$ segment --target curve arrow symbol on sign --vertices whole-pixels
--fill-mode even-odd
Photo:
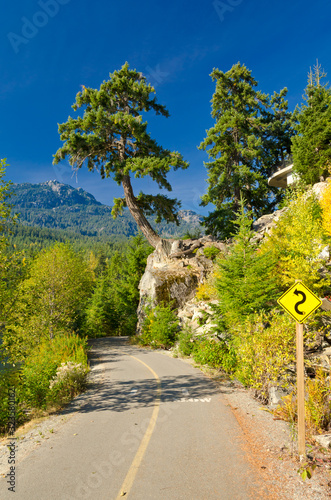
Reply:
[[[302,299],[298,301],[295,305],[295,309],[296,313],[300,315],[304,315],[305,313],[299,310],[298,307],[299,305],[303,304],[306,300],[306,294],[302,291],[296,289],[293,293],[297,296],[301,295],[302,297]]]

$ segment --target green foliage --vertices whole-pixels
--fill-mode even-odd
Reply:
[[[205,164],[208,172],[208,191],[202,198],[202,206],[212,202],[217,210],[203,220],[208,232],[221,239],[228,237],[232,231],[232,222],[239,207],[240,195],[244,195],[248,208],[252,210],[255,218],[271,212],[282,196],[281,191],[268,186],[267,181],[275,165],[280,164],[290,149],[290,139],[293,132],[291,125],[291,118],[285,98],[288,89],[283,89],[279,94],[275,93],[272,98],[256,90],[257,83],[247,68],[238,62],[226,73],[214,68],[211,76],[216,82],[216,89],[212,99],[212,116],[215,120],[215,125],[208,130],[206,139],[200,144],[199,149],[207,150],[210,160]]]
[[[92,283],[92,275],[87,265],[80,256],[75,253],[68,244],[55,244],[54,246],[38,254],[31,264],[27,276],[20,285],[15,306],[11,320],[6,326],[3,336],[3,344],[2,348],[11,361],[22,361],[44,338],[52,338],[57,335],[74,329],[78,330],[82,323],[82,319],[87,299],[91,293]]]
[[[10,230],[7,234],[8,246],[8,253],[13,253],[16,249],[21,252],[27,258],[35,257],[42,249],[48,248],[56,243],[69,243],[76,252],[86,253],[92,250],[98,255],[103,254],[108,257],[115,249],[120,247],[126,243],[127,239],[124,235],[117,234],[109,235],[86,235],[81,234],[84,230],[78,225],[76,225],[77,233],[72,226],[68,230],[60,229],[51,229],[46,227],[28,226],[18,223],[13,226],[9,226]],[[22,213],[21,221],[25,222]]]
[[[118,319],[115,308],[114,298],[112,294],[112,288],[106,275],[101,275],[98,280],[87,307],[86,312],[85,324],[89,337],[99,337],[113,335],[117,334],[116,326],[118,325]]]
[[[11,253],[7,252],[9,231],[8,230],[8,224],[12,226],[16,223],[17,216],[11,216],[11,210],[12,206],[9,202],[12,194],[11,182],[4,181],[5,169],[7,165],[5,160],[0,160],[0,341],[4,326],[7,321],[14,304],[17,286],[22,277],[22,256],[14,249]]]
[[[232,344],[235,350],[237,363],[235,372],[235,376],[246,386],[254,388],[261,399],[267,401],[268,397],[269,386],[281,384],[286,387],[289,379],[288,365],[295,365],[295,322],[287,315],[282,315],[272,314],[270,317],[260,313],[246,319],[238,330],[232,335]]]
[[[47,398],[48,403],[51,403],[60,406],[67,403],[74,397],[83,391],[86,385],[87,367],[80,363],[76,363],[69,361],[65,363],[61,363],[61,366],[57,368],[56,374],[50,382],[49,387],[49,391]]]
[[[322,249],[325,245],[321,217],[321,210],[313,192],[305,192],[295,191],[286,211],[279,219],[276,225],[272,230],[263,243],[261,249],[262,253],[267,252],[277,262],[276,273],[279,287],[284,289],[290,285],[296,280],[302,280],[305,284],[315,292],[319,293],[330,284],[327,278],[321,279],[318,271],[324,263],[322,259],[318,257]]]
[[[12,195],[12,182],[6,182],[4,178],[5,174],[5,170],[8,165],[5,159],[1,159],[0,162],[0,243],[1,247],[6,241],[6,238],[4,234],[4,229],[9,222],[15,222],[18,216],[11,216],[11,212],[12,204],[8,203]]]
[[[209,336],[200,336],[195,339],[193,354],[194,361],[202,365],[207,365],[214,368],[221,368],[228,372],[232,372],[235,366],[236,358],[235,353],[230,344],[223,340],[207,337]]]
[[[331,88],[326,84],[322,84],[321,80],[326,76],[318,63],[314,68],[314,73],[310,72],[304,98],[306,103],[296,110],[295,116],[298,122],[296,128],[298,134],[292,138],[292,148],[294,163],[293,169],[306,184],[313,184],[319,181],[321,176],[326,176],[331,163]]]
[[[160,304],[154,308],[146,307],[145,312],[146,316],[142,326],[142,334],[140,338],[141,345],[148,345],[154,348],[158,348],[169,349],[175,342],[178,335],[179,325],[179,321],[176,315],[175,311],[171,310],[170,305]]]
[[[208,258],[214,260],[219,253],[220,253],[220,249],[212,245],[213,246],[205,247],[203,250],[203,254]]]
[[[202,235],[201,229],[200,228],[196,228],[192,230],[186,230],[181,239],[185,240],[192,239],[197,239],[201,237]]]
[[[61,363],[66,363],[70,361],[74,363],[79,364],[87,368],[87,344],[86,340],[74,335],[68,336],[60,336],[51,340],[45,340],[31,353],[24,363],[21,369],[21,376],[22,380],[21,384],[20,397],[28,407],[37,408],[46,408],[48,401],[47,399],[50,393],[50,381],[56,376],[57,370],[61,365]]]
[[[194,336],[192,330],[188,328],[183,328],[178,337],[178,349],[181,355],[189,357],[192,353],[194,348]]]
[[[152,252],[152,247],[148,245],[142,236],[136,236],[123,248],[122,252],[114,252],[105,272],[97,281],[95,289],[86,309],[86,326],[89,336],[120,335],[132,335],[135,331],[137,319],[136,313],[139,301],[139,294],[138,285],[146,266],[147,257]]]
[[[240,211],[237,215],[235,223],[239,228],[229,252],[224,258],[218,260],[216,273],[215,286],[218,295],[219,303],[215,308],[217,312],[219,326],[221,330],[226,326],[239,322],[246,316],[262,309],[269,309],[275,300],[276,284],[273,272],[275,264],[273,259],[267,254],[262,254],[257,247],[251,240],[253,234],[250,228],[251,224],[248,213],[244,210],[244,200],[240,201]]]
[[[120,70],[109,75],[109,80],[102,83],[99,89],[86,88],[76,95],[76,101],[72,108],[76,111],[82,109],[84,115],[77,118],[69,117],[67,122],[59,125],[59,132],[64,145],[55,153],[54,164],[68,157],[72,167],[81,168],[85,163],[89,171],[99,170],[102,178],[111,177],[118,184],[123,186],[125,198],[115,200],[113,214],[115,218],[123,207],[127,206],[148,240],[154,247],[159,238],[144,216],[155,213],[157,220],[164,219],[171,222],[178,222],[176,212],[181,204],[175,199],[171,199],[164,195],[146,195],[142,193],[135,197],[132,189],[130,175],[139,178],[149,176],[161,188],[171,191],[171,186],[167,179],[167,175],[171,169],[188,168],[187,164],[179,153],[164,149],[153,140],[147,130],[147,122],[143,122],[142,113],[153,110],[157,115],[170,116],[164,106],[158,104],[153,94],[155,90],[151,85],[147,84],[144,76],[135,70],[130,70],[127,62]]]
[[[305,383],[305,420],[307,437],[311,438],[313,435],[320,434],[329,430],[331,422],[331,393],[330,370],[317,369],[313,378],[306,378]],[[273,412],[276,417],[287,421],[293,423],[297,422],[297,402],[296,389],[288,395],[282,398],[282,402],[278,406]]]

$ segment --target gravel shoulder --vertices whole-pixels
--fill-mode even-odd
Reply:
[[[274,500],[329,500],[331,496],[331,454],[325,454],[318,450],[314,449],[314,455],[319,457],[319,465],[315,470],[311,479],[303,480],[298,472],[301,465],[296,456],[296,438],[292,434],[290,425],[286,422],[274,418],[268,407],[263,405],[253,397],[253,392],[244,388],[238,381],[232,381],[221,375],[217,371],[200,367],[205,375],[213,379],[218,386],[226,403],[231,409],[244,434],[245,440],[242,444],[242,448],[251,464],[255,468],[263,475],[266,485],[275,493]],[[191,359],[180,359],[199,368]],[[168,351],[165,355],[173,355]]]

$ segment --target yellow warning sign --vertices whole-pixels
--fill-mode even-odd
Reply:
[[[300,281],[298,281],[289,288],[277,301],[298,323],[303,323],[323,302],[307,287]]]

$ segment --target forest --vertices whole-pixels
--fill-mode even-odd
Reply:
[[[257,89],[258,83],[246,66],[238,63],[225,73],[215,68],[211,75],[216,87],[212,102],[212,116],[215,122],[199,146],[210,157],[205,164],[209,187],[201,201],[202,205],[213,204],[216,209],[203,219],[204,230],[218,240],[228,241],[226,253],[210,250],[209,257],[214,261],[213,271],[197,290],[197,300],[214,302],[213,315],[214,327],[209,336],[198,336],[180,323],[170,302],[147,307],[141,336],[135,337],[139,296],[138,284],[145,269],[147,257],[162,241],[157,225],[161,220],[177,224],[180,201],[164,195],[134,194],[131,178],[148,176],[161,188],[172,191],[167,176],[171,169],[188,169],[188,164],[179,153],[165,149],[152,139],[142,116],[152,111],[159,115],[168,116],[166,108],[157,103],[153,88],[143,76],[126,64],[98,89],[85,88],[77,94],[73,109],[84,114],[58,126],[63,145],[54,156],[54,164],[67,158],[74,169],[85,167],[122,185],[124,197],[115,199],[110,216],[117,217],[127,208],[141,233],[129,239],[92,237],[68,231],[21,226],[18,215],[12,213],[12,184],[4,180],[6,161],[1,160],[0,177],[0,323],[2,370],[0,377],[0,433],[6,433],[8,398],[8,386],[16,388],[18,424],[38,414],[58,410],[84,388],[88,371],[88,338],[113,335],[128,335],[144,345],[171,349],[176,343],[179,354],[193,356],[196,361],[224,371],[257,391],[261,399],[266,399],[268,387],[282,378],[282,383],[289,384],[287,369],[294,357],[293,322],[278,311],[276,300],[279,294],[298,278],[323,298],[331,295],[331,278],[320,251],[331,244],[331,185],[328,180],[321,200],[314,195],[311,186],[331,175],[331,90],[318,63],[309,74],[303,103],[290,113],[286,99],[287,88],[268,96]],[[311,367],[313,375],[308,390],[308,397],[314,394],[314,409],[309,414],[311,429],[317,432],[331,425],[331,407],[327,402],[331,393],[329,372]],[[287,209],[270,235],[260,244],[253,239],[252,221],[283,207]],[[294,187],[283,190],[268,186],[268,177],[293,155],[293,170],[300,179]],[[319,312],[311,321],[306,332],[306,345],[315,344],[319,338],[328,343],[328,324]],[[292,398],[284,413],[283,418],[294,418]],[[186,234],[192,239],[198,235]]]

